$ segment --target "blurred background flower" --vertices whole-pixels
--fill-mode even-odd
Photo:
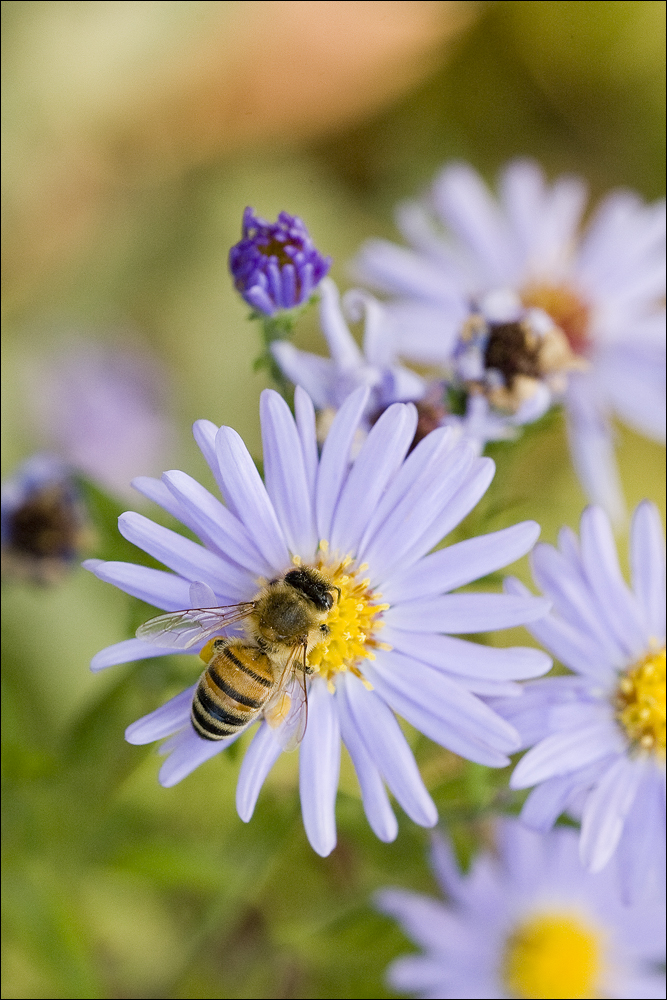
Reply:
[[[388,978],[394,989],[424,998],[519,998],[523,1000],[569,997],[654,998],[664,997],[664,908],[661,899],[646,907],[624,905],[613,869],[596,878],[585,872],[578,857],[576,833],[562,828],[545,835],[535,834],[513,820],[498,823],[495,852],[482,851],[466,874],[460,872],[450,844],[438,836],[433,837],[432,864],[446,902],[402,890],[385,889],[376,895],[378,908],[399,920],[407,934],[425,953],[402,956],[389,967]]]
[[[168,396],[184,445],[165,465],[186,467],[207,486],[213,482],[186,429],[198,417],[233,425],[259,456],[258,399],[268,373],[250,370],[260,345],[226,268],[246,204],[270,220],[284,210],[305,220],[315,244],[333,257],[332,276],[344,292],[350,283],[346,264],[371,235],[400,241],[392,221],[394,204],[420,192],[447,160],[466,159],[491,183],[503,163],[518,156],[535,157],[551,180],[566,171],[588,179],[593,200],[622,185],[650,202],[664,194],[664,5],[656,2],[298,2],[10,2],[3,3],[4,312],[2,406],[3,478],[37,447],[25,390],[26,352],[53,357],[63,330],[141,330],[148,351],[172,374]],[[339,844],[327,860],[310,852],[298,817],[297,764],[286,754],[270,775],[251,826],[236,817],[233,796],[241,756],[221,755],[168,793],[155,786],[155,760],[122,743],[124,728],[186,686],[187,671],[177,655],[89,677],[86,666],[96,650],[127,638],[154,610],[75,571],[56,589],[6,588],[3,603],[3,751],[5,791],[4,993],[9,996],[386,997],[382,970],[405,945],[366,904],[371,890],[392,883],[429,891],[421,831],[400,819],[396,843],[378,844],[359,815],[359,794],[350,761],[343,755],[337,811]],[[560,412],[525,429],[521,442],[488,445],[499,467],[492,489],[461,528],[460,539],[534,517],[551,543],[562,523],[576,526],[585,500],[569,463]],[[488,810],[507,805],[507,775],[468,764],[409,730],[405,733],[431,796],[466,860],[479,844]],[[628,508],[649,495],[664,513],[664,448],[615,424],[616,450]],[[98,490],[92,504],[101,559],[137,561],[138,551],[116,533],[120,502]],[[295,332],[295,348],[324,354],[316,310],[309,311]],[[523,645],[527,634],[509,630],[491,644]],[[513,572],[528,583],[523,562]]]

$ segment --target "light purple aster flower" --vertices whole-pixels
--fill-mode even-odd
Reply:
[[[388,967],[391,988],[422,998],[487,998],[491,1000],[604,997],[615,998],[665,998],[665,979],[659,963],[664,962],[665,904],[627,906],[622,903],[613,867],[594,877],[581,868],[575,832],[562,827],[546,835],[537,834],[508,819],[497,826],[497,855],[486,851],[477,856],[466,876],[459,872],[450,845],[437,836],[433,838],[432,863],[447,902],[399,889],[387,889],[377,894],[377,908],[398,920],[405,932],[424,952],[399,958]]]
[[[446,383],[428,381],[410,369],[399,363],[384,305],[372,296],[360,290],[352,290],[345,294],[342,305],[337,287],[331,279],[324,279],[321,286],[320,323],[331,355],[327,358],[297,349],[288,341],[278,340],[271,345],[271,352],[284,376],[307,391],[319,413],[320,438],[326,436],[322,431],[350,393],[362,385],[370,389],[364,423],[364,432],[393,403],[410,401],[417,405],[419,418],[415,444],[437,426],[450,426],[475,444],[479,452],[487,441],[509,436],[505,424],[489,412],[481,397],[470,398],[466,415],[462,417],[448,412],[446,405]],[[358,346],[346,322],[346,316],[353,321],[365,320],[362,349]]]
[[[126,563],[91,561],[86,564],[98,577],[167,612],[190,608],[191,585],[199,608],[202,592],[220,607],[254,600],[263,582],[280,579],[297,564],[318,568],[341,593],[328,616],[329,636],[310,651],[309,718],[299,755],[302,814],[309,841],[324,856],[336,846],[335,807],[342,737],[356,768],[368,821],[381,840],[392,841],[398,830],[385,785],[414,822],[431,827],[438,817],[393,712],[457,754],[489,766],[504,766],[519,742],[514,728],[488,708],[479,696],[513,696],[522,690],[513,682],[545,673],[551,660],[533,648],[496,649],[451,636],[510,627],[542,616],[550,604],[541,598],[450,591],[515,560],[532,546],[540,528],[532,521],[427,554],[473,508],[490,484],[494,469],[491,459],[476,458],[469,444],[456,444],[450,430],[435,430],[408,455],[418,417],[412,404],[394,404],[375,424],[352,462],[351,449],[368,402],[368,389],[358,389],[342,404],[318,457],[313,401],[297,386],[294,418],[279,394],[266,390],[261,399],[265,484],[236,431],[198,420],[193,433],[216,479],[226,506],[183,472],[169,471],[159,480],[140,478],[134,485],[196,533],[204,544],[195,543],[132,512],[120,516],[120,533],[168,567],[169,572]],[[199,737],[190,722],[194,686],[130,727],[128,741],[142,744],[169,736],[159,781],[170,787],[236,738],[211,741]],[[236,805],[242,820],[249,821],[263,782],[282,750],[273,730],[263,719],[246,753],[239,776]],[[105,649],[93,659],[92,669],[166,653],[164,646],[132,639]]]
[[[163,467],[167,452],[172,450],[177,436],[174,426],[167,414],[169,390],[167,373],[155,358],[125,339],[113,343],[102,343],[80,339],[63,344],[50,356],[41,358],[28,368],[26,375],[32,421],[40,438],[71,465],[118,496],[133,496],[129,481],[140,472],[156,472]]]
[[[70,467],[53,454],[41,453],[28,458],[1,486],[1,507],[2,571],[4,575],[28,579],[40,583],[56,583],[80,557],[82,548],[90,535],[87,513]]]
[[[510,163],[499,180],[499,199],[495,200],[476,172],[464,164],[449,165],[436,179],[427,204],[410,203],[399,209],[398,225],[414,249],[405,249],[384,241],[372,241],[363,248],[356,265],[356,274],[396,298],[390,307],[403,356],[423,362],[450,364],[459,339],[486,296],[514,294],[525,308],[545,311],[566,338],[569,354],[560,337],[550,336],[538,355],[537,375],[561,376],[573,462],[586,492],[617,520],[623,516],[623,500],[615,464],[609,418],[613,412],[638,431],[657,440],[665,440],[665,202],[646,205],[631,191],[615,191],[604,199],[582,235],[579,228],[587,196],[581,180],[564,176],[549,186],[536,163],[521,160]],[[531,351],[532,336],[526,336],[519,360],[523,365]],[[515,348],[519,331],[511,331]]]
[[[330,268],[331,258],[322,256],[315,246],[302,220],[285,212],[279,213],[276,223],[271,223],[255,215],[253,208],[246,207],[243,217],[243,239],[229,250],[229,265],[235,286],[247,303],[259,312],[269,316],[281,310],[288,310],[306,303]]]
[[[632,591],[623,581],[608,518],[600,508],[589,507],[582,516],[580,541],[567,527],[561,531],[558,549],[542,543],[532,553],[532,571],[538,587],[553,601],[554,611],[529,627],[532,634],[574,673],[525,685],[523,697],[515,702],[500,700],[494,706],[520,730],[524,746],[532,747],[517,765],[510,782],[513,788],[535,787],[524,805],[522,819],[537,830],[547,830],[565,809],[581,817],[581,861],[592,872],[600,871],[617,851],[627,895],[635,895],[664,882],[665,850],[665,572],[664,545],[659,515],[654,505],[644,501],[634,512],[631,541]],[[506,582],[507,594],[527,597],[528,591],[514,578]]]

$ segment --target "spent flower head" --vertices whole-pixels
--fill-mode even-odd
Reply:
[[[536,786],[526,801],[522,815],[525,822],[539,830],[548,830],[564,810],[582,818],[580,854],[585,867],[597,873],[617,852],[627,895],[637,895],[664,881],[665,857],[665,582],[664,542],[657,508],[645,500],[634,513],[631,541],[632,590],[623,581],[608,518],[600,508],[590,507],[582,515],[580,541],[569,528],[561,531],[558,548],[541,543],[531,557],[534,580],[553,603],[553,611],[528,629],[573,673],[525,685],[523,698],[494,704],[520,731],[524,746],[532,747],[516,767],[510,782],[515,789]],[[528,591],[514,578],[506,581],[506,593],[527,596]]]
[[[586,199],[585,185],[577,178],[563,177],[548,185],[538,164],[520,159],[509,164],[500,178],[498,199],[494,198],[476,172],[466,164],[449,164],[436,179],[426,203],[410,203],[400,208],[397,223],[414,249],[408,250],[384,241],[371,241],[363,248],[355,266],[358,276],[394,297],[389,307],[403,357],[450,366],[456,354],[460,362],[487,297],[514,297],[524,311],[503,331],[486,324],[476,380],[493,405],[513,419],[527,397],[533,400],[527,419],[557,398],[565,403],[573,462],[586,492],[616,519],[623,517],[623,500],[615,463],[609,418],[613,412],[637,430],[657,440],[665,440],[665,202],[646,205],[631,191],[614,191],[602,201],[583,233],[580,226]],[[528,314],[535,309],[551,318],[551,330],[539,333]],[[505,372],[497,356],[510,354]]]
[[[80,559],[84,548],[92,536],[85,507],[71,468],[56,456],[46,453],[30,456],[2,485],[1,501],[2,574],[7,576],[26,579],[39,583],[56,583]]]
[[[563,827],[543,836],[528,830],[515,820],[504,820],[498,824],[496,855],[486,851],[476,856],[467,875],[460,874],[450,845],[440,837],[433,837],[432,864],[446,898],[446,902],[399,889],[385,889],[375,897],[379,910],[398,919],[406,934],[424,951],[395,960],[387,971],[391,988],[423,998],[491,998],[495,1000],[544,1000],[548,998],[664,998],[664,903],[628,906],[621,900],[614,867],[597,876],[585,872],[578,858],[576,832]]]
[[[532,521],[427,554],[476,505],[491,481],[495,467],[445,427],[433,431],[408,455],[418,420],[412,404],[393,404],[373,426],[353,459],[353,445],[369,401],[367,388],[356,389],[342,404],[318,456],[314,408],[308,395],[297,386],[294,418],[279,394],[267,390],[261,398],[265,483],[235,430],[197,421],[194,434],[220,488],[225,505],[182,471],[166,472],[160,480],[141,478],[133,485],[189,527],[202,541],[198,544],[133,512],[120,516],[120,533],[166,566],[168,572],[126,563],[91,561],[85,565],[99,577],[176,617],[180,640],[190,628],[191,652],[209,662],[205,678],[127,729],[129,742],[146,743],[169,736],[159,780],[171,786],[232,742],[256,720],[259,724],[240,769],[236,804],[241,818],[249,821],[263,783],[286,743],[283,727],[290,724],[289,705],[263,701],[272,681],[266,656],[285,661],[276,623],[259,620],[267,591],[289,593],[295,585],[313,600],[309,623],[292,665],[309,692],[309,713],[299,759],[301,805],[306,833],[315,850],[326,856],[336,844],[335,809],[342,738],[356,768],[368,821],[381,840],[393,840],[398,830],[386,788],[415,822],[431,827],[438,817],[394,712],[452,752],[488,766],[503,767],[519,742],[514,728],[493,712],[481,698],[519,694],[515,680],[541,675],[551,662],[541,651],[521,648],[496,649],[452,636],[509,627],[543,616],[549,605],[542,598],[448,592],[513,561],[532,547],[540,528]],[[93,659],[92,669],[166,653],[162,635],[159,642],[130,639],[102,651]],[[220,740],[201,738],[190,720],[202,718],[202,706],[207,717],[237,730]],[[241,700],[238,679],[229,691],[233,659],[237,668],[266,689]],[[240,605],[247,624],[226,627],[229,605]],[[211,617],[223,644],[211,644]],[[152,625],[139,632],[149,640],[156,634]]]

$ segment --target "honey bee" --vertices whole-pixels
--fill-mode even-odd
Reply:
[[[202,658],[210,657],[200,679],[192,701],[191,722],[198,734],[208,740],[224,739],[246,728],[262,714],[272,728],[284,749],[294,749],[303,738],[307,719],[307,696],[306,677],[314,672],[306,660],[310,650],[329,636],[328,614],[340,589],[333,585],[318,570],[300,565],[265,585],[253,601],[226,607],[206,607],[174,612],[151,619],[137,629],[136,637],[154,644],[186,649],[219,633],[223,628],[243,621],[246,638],[215,637],[202,650]]]

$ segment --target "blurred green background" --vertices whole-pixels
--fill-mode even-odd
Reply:
[[[212,485],[187,428],[198,416],[233,425],[260,459],[258,401],[265,375],[250,371],[258,341],[225,270],[228,247],[238,239],[245,204],[272,218],[281,208],[304,217],[319,247],[334,257],[333,277],[348,288],[347,262],[368,236],[398,237],[391,218],[394,202],[419,193],[446,159],[467,158],[490,180],[513,155],[531,155],[541,160],[550,177],[564,171],[585,175],[595,199],[613,186],[629,186],[651,200],[664,190],[664,4],[660,2],[161,2],[3,2],[4,203],[3,476],[35,448],[23,378],[30,358],[70,331],[102,339],[128,327],[174,372],[172,409],[181,433],[169,462]],[[297,793],[297,755],[285,755],[271,774],[248,827],[235,815],[234,792],[242,746],[214,759],[169,792],[158,787],[156,750],[125,745],[124,727],[192,681],[192,659],[174,657],[88,674],[89,658],[104,645],[128,637],[151,610],[78,569],[56,590],[3,583],[4,998],[75,997],[217,998],[384,997],[383,968],[406,944],[400,932],[368,904],[372,891],[386,883],[433,891],[424,853],[429,835],[400,816],[400,835],[392,846],[377,842],[365,822],[351,765],[344,760],[338,804],[339,845],[327,860],[313,854],[302,830]],[[496,445],[497,480],[459,536],[534,517],[550,542],[562,522],[576,527],[585,500],[570,467],[559,413],[528,429],[518,446]],[[487,835],[494,809],[517,807],[505,790],[507,775],[470,765],[410,732],[425,780],[464,862]],[[629,506],[648,495],[664,510],[664,449],[618,426],[618,456]],[[115,531],[116,504],[91,491],[99,525],[96,556],[142,559]],[[297,346],[325,352],[313,315],[297,328]],[[520,629],[488,640],[508,645],[529,640]]]

